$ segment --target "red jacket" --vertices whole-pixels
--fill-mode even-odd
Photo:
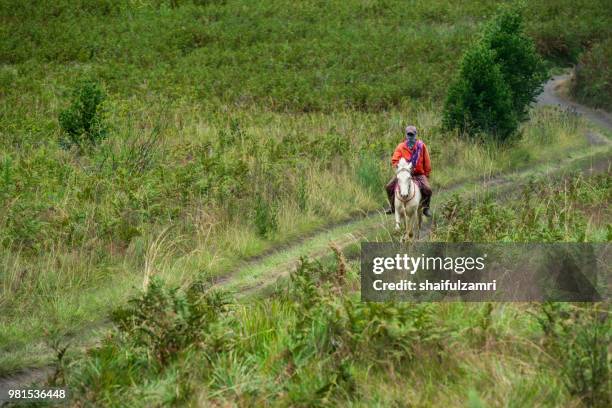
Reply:
[[[429,154],[426,145],[421,141],[422,146],[421,148],[421,152],[418,158],[415,166],[413,170],[414,175],[423,175],[429,177],[431,170],[431,164]],[[405,141],[399,144],[396,148],[391,159],[391,163],[394,168],[398,163],[402,157],[409,161],[411,160],[412,156],[415,152],[419,141],[417,141],[411,150],[409,149]]]

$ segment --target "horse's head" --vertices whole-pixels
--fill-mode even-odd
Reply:
[[[397,165],[396,174],[398,182],[398,187],[400,196],[404,199],[408,198],[412,192],[411,191],[412,165],[412,163],[407,161],[402,157]]]

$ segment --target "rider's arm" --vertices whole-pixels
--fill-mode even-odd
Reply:
[[[422,150],[423,156],[423,164],[424,174],[428,177],[429,177],[431,170],[431,165],[429,153],[427,149],[426,145],[423,145],[423,152]]]

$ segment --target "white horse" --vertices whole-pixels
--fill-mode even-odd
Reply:
[[[405,234],[402,239],[403,240],[416,237],[418,240],[422,221],[422,216],[419,210],[421,199],[421,193],[419,187],[412,178],[412,164],[401,157],[396,170],[397,184],[396,184],[394,201],[395,205],[395,230],[400,232],[402,219],[405,224]]]

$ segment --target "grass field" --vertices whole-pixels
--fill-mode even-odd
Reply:
[[[437,189],[591,151],[583,136],[591,127],[576,115],[553,108],[534,108],[522,127],[520,140],[506,146],[442,130],[440,108],[462,53],[501,4],[472,0],[466,2],[371,0],[286,2],[208,1],[20,1],[0,0],[0,376],[52,361],[54,341],[72,340],[69,356],[82,354],[78,346],[96,338],[96,329],[108,323],[108,314],[141,292],[145,278],[162,277],[167,285],[189,286],[192,282],[233,273],[241,262],[337,221],[383,206],[382,184],[391,176],[387,161],[407,122],[415,124],[430,149],[434,166],[432,182]],[[230,331],[250,345],[223,350],[210,365],[183,381],[184,369],[205,357],[188,345],[170,369],[126,373],[153,381],[125,386],[134,377],[108,378],[89,394],[83,387],[99,380],[88,357],[66,371],[67,382],[79,389],[77,400],[115,405],[134,390],[131,401],[166,401],[247,405],[279,398],[289,406],[303,394],[315,403],[392,404],[402,387],[387,389],[383,384],[397,380],[393,365],[370,385],[367,362],[348,369],[363,396],[328,376],[330,367],[311,359],[320,351],[306,341],[303,371],[308,378],[282,377],[288,363],[281,354],[288,334],[273,325],[294,325],[297,311],[284,296],[251,307],[234,303],[223,316],[231,319]],[[527,30],[552,70],[585,59],[584,50],[611,37],[612,13],[606,1],[536,1],[524,5]],[[66,147],[58,116],[71,102],[72,90],[83,80],[96,80],[107,95],[101,111],[109,133],[99,144],[84,148]],[[478,354],[450,357],[447,364],[422,368],[421,380],[448,368],[449,403],[465,384],[458,380],[461,369],[485,383],[495,369],[493,358],[471,366]],[[549,365],[542,371],[530,366],[531,381],[523,383],[528,402],[545,401],[529,393],[551,386],[551,406],[576,403]],[[533,355],[523,349],[518,360],[499,363],[506,387],[486,395],[471,392],[470,399],[494,405],[521,393],[518,367]],[[509,321],[520,313],[516,336],[536,337],[532,320],[517,311],[494,310],[503,334],[514,329]],[[449,325],[456,315],[458,325],[467,331],[469,309],[439,311]],[[410,388],[425,405],[440,384],[425,381],[425,386]],[[324,396],[313,396],[319,373],[332,384]],[[585,183],[609,199],[609,187],[598,178]],[[598,225],[588,239],[604,239],[606,226]],[[257,374],[247,393],[239,378]],[[447,238],[453,233],[442,228],[434,233]],[[492,348],[487,355],[507,354],[500,348]]]

